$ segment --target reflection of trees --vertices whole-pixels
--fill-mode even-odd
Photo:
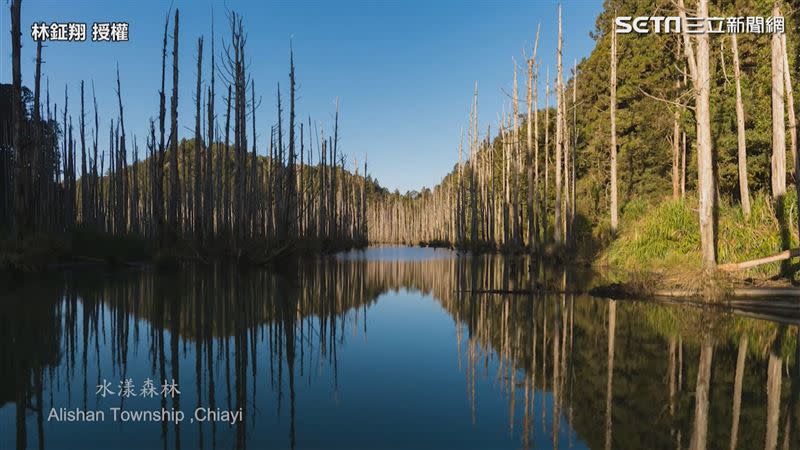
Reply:
[[[690,442],[695,449],[719,441],[732,448],[758,448],[765,444],[798,447],[798,368],[796,330],[691,307],[664,307],[656,304],[620,301],[608,302],[561,292],[580,281],[565,273],[532,272],[525,260],[487,256],[409,261],[391,261],[323,258],[303,261],[281,268],[281,275],[261,271],[243,272],[220,266],[188,268],[168,275],[140,272],[109,276],[100,281],[69,275],[65,288],[55,284],[51,291],[19,294],[16,302],[0,303],[0,401],[21,404],[18,445],[26,443],[25,409],[42,410],[41,390],[54,378],[77,380],[74,397],[86,402],[100,373],[87,373],[89,358],[101,359],[100,345],[106,338],[115,375],[125,375],[133,349],[143,349],[152,373],[166,380],[194,372],[196,398],[183,400],[212,408],[243,409],[246,420],[236,425],[234,445],[243,449],[254,432],[257,393],[265,387],[275,393],[277,413],[289,415],[289,444],[295,446],[296,388],[316,375],[323,364],[330,368],[333,388],[338,389],[337,353],[347,334],[346,327],[367,329],[367,308],[386,290],[414,289],[433,296],[455,320],[460,366],[466,375],[466,393],[474,422],[480,407],[475,389],[481,376],[493,377],[507,403],[508,433],[518,435],[523,447],[532,447],[534,432],[549,433],[551,446],[558,446],[574,432],[592,448],[681,448]],[[220,444],[217,425],[213,422],[196,426],[198,446],[214,448]],[[166,422],[161,425],[164,446],[179,448],[188,431]],[[545,279],[550,280],[551,293],[529,293]],[[194,348],[194,364],[185,364],[186,347]],[[161,401],[165,408],[181,406],[178,398]],[[509,290],[528,294],[506,295],[479,293]],[[789,377],[780,377],[785,363],[794,367]],[[53,298],[49,303],[24,301],[29,298]],[[747,424],[747,433],[739,431],[739,423]],[[782,383],[791,383],[791,389],[781,389]]]
[[[705,450],[707,443],[709,404],[709,396],[711,373],[711,368],[713,353],[713,342],[711,337],[707,335],[702,338],[697,373],[697,383],[695,393],[694,428],[692,433],[691,444],[690,448],[694,450]]]
[[[735,374],[732,415],[732,420],[730,444],[730,449],[733,450],[737,448],[739,422],[741,411],[741,405],[742,387],[744,371],[746,361],[747,347],[748,342],[746,338],[742,337],[739,342],[738,353]]]
[[[448,276],[446,263],[429,263],[425,279],[452,280],[453,287],[440,286],[432,292],[456,320],[467,362],[466,366],[469,403],[475,408],[474,381],[481,364],[472,363],[497,355],[501,371],[523,370],[523,445],[528,447],[536,413],[545,425],[545,414],[550,414],[552,445],[557,445],[561,416],[593,448],[682,448],[689,443],[694,448],[706,448],[708,443],[727,442],[734,448],[757,448],[764,445],[764,436],[788,449],[798,446],[797,426],[793,427],[800,393],[799,370],[793,371],[791,380],[781,380],[780,367],[795,359],[797,329],[693,307],[671,307],[635,302],[608,302],[560,294],[510,296],[462,293],[458,289],[496,290],[520,288],[530,281],[521,273],[515,281],[501,261],[475,264],[464,263]],[[521,375],[508,374],[498,380],[511,408],[515,408],[514,379]],[[553,398],[552,408],[535,409],[536,390],[550,392]],[[784,382],[793,383],[790,396],[780,387]],[[738,432],[739,421],[749,424],[745,435]],[[685,389],[683,377],[697,382]],[[788,344],[784,342],[787,335],[793,340]],[[606,410],[605,420],[598,413]],[[607,314],[608,322],[599,319]]]
[[[605,450],[611,449],[612,433],[612,421],[613,385],[614,362],[616,323],[616,300],[609,300],[608,325],[608,341],[607,364],[607,383],[606,406],[606,419]]]
[[[68,277],[67,289],[55,283],[47,293],[40,290],[19,292],[12,301],[0,301],[0,374],[2,402],[13,401],[18,405],[17,444],[23,449],[26,445],[25,409],[36,407],[41,418],[43,377],[49,377],[51,386],[60,379],[70,399],[79,394],[84,408],[102,374],[87,374],[88,359],[110,360],[116,376],[124,379],[132,350],[144,348],[151,369],[159,378],[180,381],[181,371],[195,369],[197,405],[243,410],[246,420],[254,413],[257,389],[264,384],[262,373],[268,373],[267,384],[277,393],[278,411],[287,410],[291,418],[289,440],[294,446],[295,386],[297,377],[312,376],[312,368],[327,362],[336,374],[337,346],[343,342],[347,316],[357,315],[375,300],[380,291],[367,283],[361,263],[344,264],[327,258],[294,266],[295,273],[290,277],[261,272],[242,272],[221,267],[209,269],[197,267],[166,275],[143,272],[111,275],[100,282],[78,275]],[[162,421],[162,441],[180,449],[183,433],[178,425]],[[217,446],[217,425],[213,423],[198,425],[198,445]],[[246,448],[250,424],[245,420],[236,424],[236,448]],[[194,346],[194,368],[180,366],[189,345]],[[160,400],[162,408],[181,408],[180,397]],[[45,366],[56,364],[62,351],[61,365],[48,372]],[[108,344],[108,354],[99,355],[102,344]],[[102,378],[112,378],[111,374],[103,373]]]
[[[0,407],[9,402],[14,402],[16,411],[16,438],[17,448],[22,449],[30,446],[26,421],[26,411],[33,408],[36,418],[36,434],[39,447],[43,446],[43,424],[44,420],[43,399],[44,384],[46,375],[61,357],[59,349],[62,342],[62,330],[58,318],[64,311],[59,309],[56,301],[60,290],[55,286],[44,287],[38,286],[30,293],[37,298],[36,302],[15,293],[8,295],[0,295]]]

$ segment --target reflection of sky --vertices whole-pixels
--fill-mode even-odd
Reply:
[[[313,318],[313,331],[305,330],[315,346],[305,348],[301,374],[300,335],[296,336],[297,343],[295,369],[297,448],[517,448],[521,446],[523,389],[517,388],[514,433],[509,432],[509,399],[494,379],[499,367],[497,357],[490,357],[487,370],[479,365],[476,384],[476,424],[472,424],[465,369],[459,370],[455,322],[434,298],[403,290],[385,295],[366,310],[366,333],[363,310],[349,312],[337,326],[337,377],[326,355],[321,355],[315,330],[319,328],[318,318]],[[270,387],[269,330],[264,329],[263,339],[257,338],[256,374],[246,367],[248,448],[289,448],[289,402],[288,367],[283,363],[283,392],[280,416],[277,411],[278,393]],[[46,448],[161,448],[161,423],[112,423],[109,411],[105,423],[44,423]],[[205,446],[210,449],[211,425],[187,422],[197,405],[194,342],[180,343],[180,406],[187,416],[180,428],[183,448],[199,448],[199,431],[203,429]],[[90,335],[87,363],[87,407],[102,409],[119,405],[120,398],[100,398],[94,395],[98,377],[115,383],[121,376],[111,365],[111,335],[99,337],[100,362],[95,357],[95,336]],[[51,392],[56,407],[83,408],[83,370],[80,363],[83,342],[77,341],[76,368],[66,373],[66,352],[62,355],[52,389],[45,385],[45,414],[49,409]],[[139,319],[140,341],[132,340],[137,320],[129,316],[130,335],[127,377],[133,378],[138,388],[146,377],[158,379],[158,369],[152,373],[148,322]],[[551,409],[551,396],[536,392],[533,444],[538,448],[551,447],[551,419],[548,415],[546,428],[541,427],[542,400],[548,413]],[[9,403],[0,409],[0,448],[14,447],[15,406]],[[225,360],[217,360],[219,341],[215,341],[214,355],[217,408],[228,409],[225,381]],[[559,448],[586,448],[562,417]],[[235,447],[235,428],[217,424],[217,448]],[[160,409],[160,400],[136,398],[125,403],[130,410]],[[29,446],[36,448],[36,415],[29,412],[27,420]],[[207,366],[203,355],[202,372],[203,406],[208,406]],[[231,389],[235,399],[234,343],[231,338]],[[171,377],[169,332],[165,332],[167,378]],[[110,310],[104,306],[100,332],[113,321]],[[168,448],[174,445],[174,427],[169,425]],[[79,306],[76,317],[84,316]]]

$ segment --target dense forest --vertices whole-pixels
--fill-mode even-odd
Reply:
[[[212,32],[209,45],[204,36],[198,36],[195,48],[186,51],[179,10],[167,14],[160,57],[161,85],[153,97],[158,106],[157,119],[150,119],[148,137],[127,134],[124,113],[124,85],[116,68],[117,113],[99,113],[94,85],[64,86],[63,103],[42,84],[42,41],[36,43],[36,67],[32,90],[23,86],[21,78],[20,1],[11,2],[13,62],[13,85],[2,85],[3,126],[0,136],[0,226],[16,243],[39,236],[67,236],[77,232],[84,236],[108,236],[144,239],[158,249],[187,248],[199,255],[201,248],[239,256],[244,251],[260,261],[301,246],[322,249],[356,247],[366,242],[366,205],[367,179],[359,174],[359,161],[349,162],[339,145],[339,117],[338,102],[332,130],[324,130],[321,124],[300,118],[296,105],[296,70],[293,53],[289,47],[288,99],[279,86],[276,94],[277,122],[267,129],[269,149],[257,149],[256,136],[264,132],[257,128],[256,114],[262,102],[256,94],[256,75],[248,72],[249,51],[243,18],[234,12],[227,13],[228,35],[220,39]],[[196,91],[187,96],[195,108],[193,138],[178,139],[179,59],[188,57],[196,60]],[[108,124],[101,123],[100,116],[111,117]]]
[[[673,245],[712,266],[721,259],[756,256],[787,249],[792,236],[779,238],[775,220],[790,231],[797,227],[787,219],[797,208],[787,198],[787,185],[795,182],[794,170],[797,147],[794,90],[798,57],[796,10],[790,4],[768,1],[723,1],[607,0],[591,34],[597,45],[588,57],[578,62],[562,61],[562,17],[558,10],[559,32],[557,49],[538,49],[538,28],[531,27],[532,45],[510,76],[512,86],[505,115],[489,130],[477,130],[478,96],[477,85],[466,134],[457,150],[459,163],[436,187],[404,195],[388,195],[369,204],[370,240],[383,242],[432,243],[471,249],[486,248],[536,252],[614,245],[613,238],[632,239],[634,222],[666,205],[691,212],[694,229],[686,237],[684,223],[662,232],[681,235],[661,245]],[[614,19],[623,14],[630,16],[721,17],[725,18],[784,17],[785,32],[701,34],[671,33],[615,34]],[[776,235],[755,237],[780,248],[728,249],[724,241],[729,222],[751,220],[750,228],[767,228]],[[538,54],[555,50],[557,67],[542,67]],[[759,208],[765,204],[772,214],[762,217]],[[542,83],[546,96],[538,99]]]

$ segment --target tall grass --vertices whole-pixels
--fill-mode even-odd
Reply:
[[[613,268],[631,271],[656,271],[660,272],[691,271],[701,267],[699,228],[696,198],[683,200],[667,200],[642,213],[637,207],[636,214],[624,215],[618,235],[610,244],[599,259]],[[721,204],[718,210],[717,225],[718,263],[740,262],[766,256],[784,250],[783,236],[787,236],[791,247],[797,246],[797,215],[796,196],[792,191],[784,200],[783,227],[776,213],[776,207],[772,198],[762,193],[753,198],[751,215],[746,218],[738,204]],[[753,268],[738,275],[762,278],[779,274],[781,263],[773,263]]]
[[[27,236],[20,240],[0,236],[0,272],[38,272],[56,264],[91,263],[99,263],[112,265],[149,260],[153,254],[150,243],[140,236],[132,234],[114,235],[87,226],[78,226],[63,235],[39,234]]]

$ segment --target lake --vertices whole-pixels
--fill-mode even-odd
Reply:
[[[111,271],[77,270],[49,274],[0,294],[0,448],[89,449],[263,449],[483,449],[558,448],[567,449],[800,448],[800,363],[796,319],[721,308],[649,301],[615,301],[579,294],[594,282],[592,274],[532,267],[526,259],[495,256],[464,256],[448,250],[375,246],[366,250],[287,263],[273,270],[237,270],[223,265],[190,267],[166,274],[147,269]],[[530,289],[535,282],[549,293]]]

